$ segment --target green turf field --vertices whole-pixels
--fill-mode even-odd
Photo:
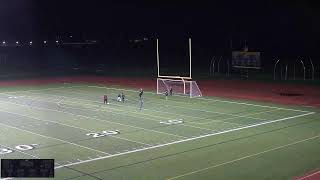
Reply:
[[[120,87],[104,87],[100,85],[76,84],[56,84],[44,86],[29,86],[0,88],[0,159],[23,158],[54,158],[56,163],[55,174],[55,179],[93,180],[98,179],[135,179],[139,180],[146,179],[242,179],[251,180],[264,179],[289,179],[320,168],[320,110],[306,107],[292,107],[280,105],[263,103],[238,101],[211,97],[199,98],[190,98],[179,96],[169,97],[167,101],[163,96],[150,92],[144,92],[144,109],[139,111],[138,90]],[[113,100],[122,91],[128,100],[124,103]],[[101,98],[105,94],[109,95],[110,104],[104,105]]]

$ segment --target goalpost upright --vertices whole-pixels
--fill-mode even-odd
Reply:
[[[171,85],[180,86],[183,86],[183,92],[180,93],[186,95],[188,95],[189,93],[190,97],[197,97],[202,96],[201,92],[196,82],[192,80],[192,58],[191,39],[190,37],[188,41],[189,49],[189,76],[179,76],[161,75],[160,72],[160,62],[159,43],[159,39],[156,39],[156,43],[157,63],[157,94],[160,94],[164,92],[160,92],[161,90],[159,83],[160,81],[162,86],[162,89],[168,92],[169,88],[169,84],[172,89]],[[181,83],[182,81],[182,85],[178,83],[180,82]],[[186,86],[188,86],[188,92]],[[194,93],[192,92],[197,91]],[[181,80],[176,80],[179,79]]]
[[[180,76],[174,76],[160,75],[160,63],[159,46],[159,39],[156,39],[156,44],[157,60],[157,71],[158,77],[163,78],[177,78],[192,79],[192,64],[191,47],[191,38],[189,38],[189,76],[184,76],[186,77]]]

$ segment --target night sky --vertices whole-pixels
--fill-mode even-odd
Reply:
[[[182,1],[120,1],[70,0],[60,1],[56,0],[48,1],[41,0],[37,1],[29,0],[0,0],[0,39],[10,41],[21,40],[54,38],[58,35],[64,35],[71,34],[79,38],[98,39],[105,42],[146,37],[179,37],[183,38],[192,37],[198,46],[205,49],[227,49],[232,38],[234,48],[241,48],[247,40],[250,49],[272,54],[287,56],[294,55],[317,55],[320,30],[320,9],[317,4],[304,1],[291,1],[286,3],[277,1],[197,1],[190,2]]]

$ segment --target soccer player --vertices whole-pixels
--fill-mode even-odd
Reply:
[[[144,98],[140,98],[140,105],[139,109],[142,110],[143,106],[143,102],[144,104],[143,99]]]
[[[121,97],[123,104],[125,100],[125,96],[123,92],[122,91],[121,96]]]
[[[173,92],[172,87],[170,87],[169,95],[172,96]]]
[[[104,95],[103,100],[104,100],[104,104],[108,104],[108,99],[107,95]]]
[[[121,96],[122,95],[118,94],[117,99],[118,102],[121,102]]]
[[[142,88],[141,88],[139,92],[139,94],[140,100],[141,100],[144,92]]]
[[[167,101],[168,98],[168,91],[165,91],[165,95]]]

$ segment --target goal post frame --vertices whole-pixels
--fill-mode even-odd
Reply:
[[[157,78],[157,94],[163,94],[166,90],[167,92],[169,91],[169,87],[171,87],[173,86],[168,84],[170,83],[165,83],[169,81],[172,82],[181,82],[181,88],[183,88],[181,92],[176,94],[188,95],[190,98],[195,97],[201,97],[202,95],[202,93],[197,84],[196,81],[193,81],[189,79],[179,78],[180,79],[176,78]],[[196,96],[194,96],[194,92],[192,91],[197,91],[198,93],[198,95]],[[159,82],[162,81],[162,86],[161,88]],[[192,86],[195,86],[195,89],[193,89],[194,87]],[[159,90],[162,89],[162,91]]]
[[[167,78],[177,78],[192,79],[192,53],[191,55],[192,51],[192,43],[191,38],[188,39],[189,51],[189,76],[174,76],[164,75],[160,75],[160,62],[159,45],[159,40],[157,37],[156,42],[156,48],[157,64],[157,74],[158,76],[156,77]]]

